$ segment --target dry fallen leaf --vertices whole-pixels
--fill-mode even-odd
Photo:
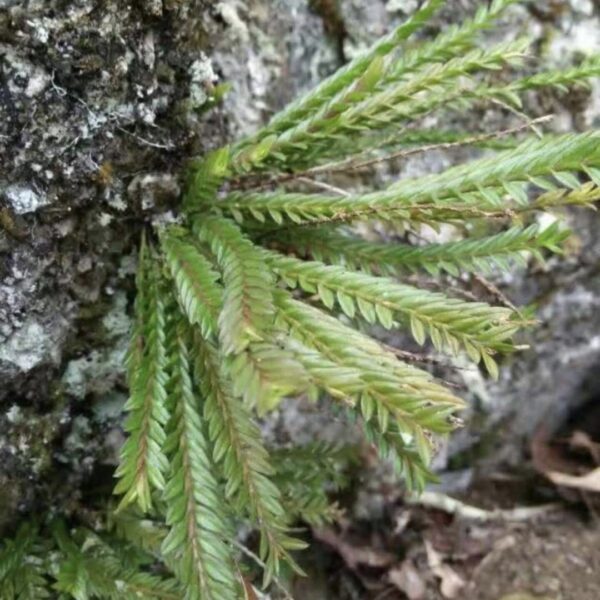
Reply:
[[[427,555],[428,563],[432,571],[440,580],[440,591],[445,598],[452,600],[459,597],[460,592],[466,583],[449,565],[443,563],[441,555],[434,549],[430,542],[426,540],[425,545]]]
[[[557,446],[551,442],[549,433],[546,428],[540,427],[531,439],[530,448],[534,468],[539,472],[545,475],[548,471],[553,471],[576,474],[579,470],[581,466],[579,461],[574,460],[565,454],[564,449]]]
[[[554,484],[576,488],[582,490],[600,493],[600,467],[595,469],[582,476],[576,476],[554,471],[545,472],[545,474]]]
[[[600,465],[600,443],[596,442],[586,433],[582,431],[574,431],[569,440],[569,445],[573,448],[579,448],[587,451],[593,459],[596,465]]]
[[[391,569],[388,574],[389,580],[397,589],[405,594],[409,600],[421,600],[425,598],[426,590],[425,584],[421,576],[411,560],[405,560],[402,564]]]
[[[532,440],[531,448],[534,467],[556,485],[592,492],[600,492],[600,466],[580,476],[582,465],[578,462],[567,458],[563,452],[549,443],[547,433],[541,428]],[[571,443],[586,445],[585,433],[571,438]]]

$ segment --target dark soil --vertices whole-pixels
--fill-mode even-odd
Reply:
[[[378,524],[354,523],[336,529],[337,537],[317,546],[310,567],[310,579],[295,582],[292,593],[295,599],[362,600],[597,600],[600,596],[600,527],[596,518],[581,507],[565,506],[536,519],[519,522],[479,522],[447,515],[441,511],[407,506],[398,500]],[[434,573],[427,546],[433,549],[449,572],[450,584]],[[489,483],[486,505],[492,509],[495,483]],[[466,501],[482,500],[481,490]],[[397,576],[403,570],[412,574],[408,579]],[[451,584],[454,576],[461,583],[454,589]],[[322,530],[315,536],[324,539]]]

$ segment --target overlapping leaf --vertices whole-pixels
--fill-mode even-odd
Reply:
[[[121,507],[135,502],[145,513],[152,507],[152,490],[164,490],[168,462],[163,451],[165,439],[165,428],[168,418],[165,387],[167,380],[165,338],[165,303],[162,288],[164,284],[161,278],[155,253],[142,242],[137,279],[139,293],[136,299],[136,318],[128,358],[128,367],[130,396],[125,406],[128,416],[125,422],[125,429],[128,433],[128,438],[122,448],[119,467],[116,472],[119,481],[115,489],[115,494],[122,494]]]

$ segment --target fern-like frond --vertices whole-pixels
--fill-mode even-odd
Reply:
[[[219,336],[222,348],[226,354],[239,354],[252,342],[263,340],[272,327],[274,316],[272,297],[273,277],[266,267],[258,249],[246,238],[235,224],[228,220],[216,217],[207,217],[195,220],[194,229],[200,239],[208,243],[215,255],[223,276],[224,289],[223,306],[219,316]]]
[[[343,365],[331,355],[327,356],[312,339],[306,340],[298,336],[282,338],[281,343],[282,347],[292,352],[296,360],[300,362],[310,376],[311,385],[308,391],[309,397],[316,400],[321,390],[326,391],[330,396],[350,403],[354,402],[353,398],[358,397],[364,387],[364,383],[361,377],[361,373],[358,369]],[[280,315],[281,324],[285,327],[291,327],[290,315],[284,316]]]
[[[600,69],[600,59],[596,54],[586,59],[578,66],[541,72],[534,75],[518,78],[505,85],[498,86],[488,82],[475,85],[461,83],[454,91],[449,90],[444,98],[433,96],[426,97],[414,100],[399,108],[402,113],[396,120],[416,120],[431,114],[440,109],[446,112],[451,111],[458,111],[463,112],[478,104],[486,105],[491,102],[503,104],[512,110],[523,108],[522,94],[529,90],[535,90],[553,87],[563,91],[571,87],[589,87],[589,81],[598,76]]]
[[[587,87],[589,84],[589,79],[600,76],[600,55],[593,55],[586,58],[578,65],[569,68],[549,70],[529,76],[519,78],[505,86],[505,92],[518,95],[510,98],[516,105],[521,106],[521,102],[517,99],[519,94],[525,91],[542,88],[551,87],[557,88],[562,91],[568,91],[568,88],[573,86],[580,87]]]
[[[437,349],[455,352],[462,346],[475,361],[489,356],[491,351],[511,350],[510,339],[521,325],[515,318],[513,311],[504,307],[493,307],[483,303],[468,302],[401,284],[387,278],[349,271],[341,267],[328,265],[314,261],[306,261],[265,250],[266,259],[275,271],[287,285],[293,288],[298,286],[306,292],[316,295],[329,310],[337,306],[350,318],[360,316],[370,323],[378,322],[388,328],[394,327],[394,318],[398,318],[408,325],[415,340],[420,344],[424,343],[428,334]]]
[[[167,506],[166,521],[170,531],[162,545],[162,554],[172,556],[179,578],[185,586],[187,599],[219,600],[238,597],[239,584],[230,551],[225,540],[231,537],[231,530],[222,501],[222,493],[214,474],[214,469],[204,424],[201,418],[201,403],[194,389],[191,371],[189,344],[189,333],[182,321],[173,324],[172,346],[169,350],[172,377],[169,386],[169,395],[173,406],[166,446],[166,451],[172,462],[164,497]]]
[[[78,529],[72,532],[67,532],[64,522],[60,521],[53,524],[52,529],[60,555],[58,569],[55,574],[56,581],[53,586],[55,590],[65,593],[77,600],[87,600],[93,598],[104,600],[134,600],[138,599],[175,600],[182,598],[182,591],[177,581],[172,578],[164,578],[143,569],[128,565],[129,557],[124,553],[126,549],[117,549],[108,544],[93,532],[85,529]]]
[[[327,493],[341,481],[331,449],[314,448],[267,451],[253,418],[276,408],[284,396],[304,394],[313,400],[329,395],[334,412],[348,414],[383,458],[389,459],[411,488],[421,489],[434,478],[429,469],[436,435],[446,435],[458,425],[454,413],[465,404],[426,372],[399,360],[407,354],[378,342],[362,331],[379,324],[388,329],[404,325],[416,341],[453,354],[463,351],[497,378],[496,353],[514,351],[512,337],[527,322],[516,309],[463,300],[400,283],[395,275],[423,269],[433,276],[504,267],[546,250],[558,253],[567,233],[557,226],[527,226],[529,213],[570,205],[588,205],[600,198],[600,131],[536,138],[525,131],[548,120],[546,116],[503,131],[476,135],[452,130],[448,123],[435,131],[427,130],[427,115],[447,116],[491,103],[515,113],[521,112],[521,96],[530,90],[581,85],[600,73],[600,58],[591,57],[574,67],[523,76],[501,85],[490,73],[520,65],[529,43],[519,39],[480,46],[481,36],[514,0],[483,2],[473,18],[427,42],[406,42],[444,2],[429,0],[406,22],[277,116],[264,128],[237,143],[207,153],[190,166],[179,226],[157,227],[160,255],[143,242],[137,280],[136,318],[128,360],[130,395],[117,492],[124,495],[109,531],[101,536],[79,529],[56,535],[58,561],[50,565],[57,592],[74,598],[185,598],[189,600],[227,600],[242,597],[242,582],[232,552],[233,520],[247,520],[260,534],[259,558],[268,583],[285,563],[295,568],[292,552],[304,545],[289,534],[293,518],[319,525],[334,514]],[[497,150],[439,173],[398,180],[384,189],[362,192],[340,189],[327,177],[416,153],[462,145]],[[13,600],[32,597],[36,584],[43,591],[52,577],[27,531],[19,547],[8,544],[0,552],[0,580]],[[428,224],[451,223],[463,238],[447,243],[378,243],[361,238],[361,229],[346,224],[381,219],[409,234]],[[15,592],[19,573],[31,583]],[[161,576],[163,567],[177,574],[175,579]],[[297,193],[318,186],[324,193]],[[498,227],[485,227],[489,219],[499,219]]]
[[[223,303],[223,290],[217,282],[219,276],[213,269],[211,264],[191,242],[180,238],[171,230],[164,233],[161,239],[161,245],[165,254],[165,258],[176,288],[179,305],[190,323],[198,325],[203,335],[207,337],[216,334],[218,327],[217,323]]]
[[[260,432],[252,420],[247,408],[236,399],[217,350],[204,340],[197,339],[196,348],[198,357],[196,363],[197,371],[204,398],[204,417],[208,423],[215,461],[221,464],[226,483],[225,492],[227,498],[234,500],[239,514],[248,515],[261,534],[260,556],[267,566],[265,573],[267,581],[278,572],[281,559],[298,569],[288,552],[305,546],[286,533],[288,518],[281,503],[281,494],[272,480],[273,471],[268,454],[263,445]]]
[[[403,218],[410,220],[412,210],[428,203],[442,208],[458,200],[465,207],[471,206],[478,210],[493,209],[506,205],[503,199],[509,197],[516,208],[528,204],[527,188],[532,185],[553,191],[563,188],[575,189],[579,182],[575,174],[586,170],[596,172],[600,166],[600,132],[591,131],[586,133],[557,136],[549,140],[528,139],[516,148],[451,168],[439,174],[401,180],[380,192],[344,197],[328,195],[276,192],[260,194],[233,193],[218,204],[221,209],[229,212],[238,219],[253,218],[263,221],[269,219],[280,225],[285,220],[295,223],[316,222],[372,215],[382,218]]]
[[[349,328],[338,321],[307,305],[292,299],[283,292],[276,297],[281,310],[281,318],[289,327],[291,336],[318,350],[326,359],[355,374],[362,383],[358,390],[350,390],[352,401],[351,414],[361,414],[372,440],[384,458],[390,458],[390,448],[383,440],[399,444],[401,440],[406,449],[399,458],[393,461],[400,475],[411,476],[411,482],[420,484],[432,478],[428,470],[430,454],[430,441],[424,430],[446,433],[454,428],[451,416],[454,411],[461,406],[461,401],[432,381],[426,373],[402,363],[371,339]],[[347,338],[339,337],[346,332]]]
[[[165,307],[162,288],[163,284],[156,254],[142,241],[138,270],[138,293],[135,305],[135,322],[128,358],[128,368],[130,396],[124,408],[128,415],[124,427],[129,436],[122,448],[116,475],[119,481],[115,488],[115,494],[124,494],[119,507],[135,503],[146,513],[152,506],[152,490],[164,490],[165,480],[164,475],[168,469],[168,462],[162,450],[165,440],[165,426],[168,419],[168,413],[165,406],[166,400]]]
[[[298,340],[307,347],[321,354],[325,360],[339,367],[342,373],[347,372],[347,383],[343,381],[336,384],[342,394],[348,397],[353,405],[359,401],[367,421],[376,416],[383,431],[391,413],[394,418],[402,420],[406,417],[406,425],[409,432],[414,424],[419,424],[421,408],[429,408],[438,413],[438,418],[426,419],[428,428],[435,421],[432,428],[441,432],[448,431],[447,415],[462,406],[462,402],[443,387],[433,382],[428,374],[403,363],[373,340],[345,325],[338,320],[307,304],[293,299],[288,293],[281,291],[276,294],[277,305],[280,309],[279,317],[282,324],[286,326],[292,339]],[[302,345],[297,352],[302,353]]]
[[[344,67],[322,82],[312,91],[273,117],[270,123],[256,134],[234,146],[232,165],[234,170],[246,169],[251,166],[256,168],[261,160],[266,157],[260,151],[260,143],[268,140],[270,152],[277,135],[296,126],[304,121],[341,93],[339,101],[362,95],[376,84],[385,69],[381,60],[392,52],[417,30],[421,28],[446,0],[430,0],[405,22],[366,51],[360,54]]]
[[[413,437],[408,442],[405,436],[394,423],[384,431],[378,428],[371,422],[363,421],[362,425],[366,438],[375,448],[380,457],[390,462],[398,475],[403,477],[408,489],[413,489],[419,492],[423,491],[427,483],[437,482],[437,478],[428,468],[429,463],[428,456],[430,449],[429,439],[421,437],[418,444]]]
[[[0,600],[40,600],[51,597],[49,581],[47,574],[48,568],[47,543],[39,536],[38,527],[33,523],[23,523],[18,529],[13,539],[4,539],[0,548]]]
[[[160,548],[164,539],[168,533],[164,523],[146,517],[138,511],[130,509],[115,511],[109,515],[108,524],[109,531],[114,532],[115,536],[122,541],[127,542],[149,554],[159,558],[160,554]]]
[[[441,3],[435,1],[427,4],[405,24],[316,88],[311,94],[281,113],[262,131],[234,151],[233,168],[255,169],[291,165],[297,168],[315,163],[320,157],[335,155],[345,144],[345,138],[355,138],[362,130],[371,133],[374,129],[388,128],[404,115],[397,105],[422,91],[443,93],[444,86],[460,77],[479,70],[493,69],[522,56],[523,43],[518,41],[501,44],[490,51],[475,49],[473,45],[477,33],[487,28],[513,0],[501,0],[479,10],[473,19],[441,36],[436,40],[403,55],[397,60],[386,63],[383,58],[394,50],[398,44],[426,21]],[[263,141],[256,145],[257,138]]]
[[[476,193],[464,194],[460,200],[440,202],[423,202],[407,209],[362,209],[355,212],[341,214],[334,218],[321,221],[327,223],[339,221],[345,222],[360,218],[364,219],[373,218],[394,220],[410,225],[427,224],[435,228],[436,223],[450,223],[456,225],[461,225],[471,220],[490,221],[497,219],[508,221],[521,222],[522,216],[533,211],[542,211],[557,207],[576,206],[593,207],[593,203],[600,200],[600,189],[595,183],[590,181],[574,189],[555,189],[540,194],[527,204],[512,203],[507,195],[505,205],[499,204],[505,189],[483,188]],[[490,204],[479,207],[475,200],[480,193]]]
[[[338,143],[344,145],[364,132],[371,134],[378,129],[386,129],[406,118],[403,103],[413,106],[420,94],[433,95],[439,98],[446,93],[448,87],[455,88],[457,80],[481,71],[498,69],[507,64],[519,64],[529,43],[526,39],[502,43],[487,50],[477,49],[442,64],[432,64],[409,79],[364,95],[335,98],[315,114],[292,129],[286,131],[273,142],[270,149],[272,159],[264,158],[263,164],[288,162],[299,168],[317,163],[320,158],[338,153]]]
[[[300,393],[306,389],[309,383],[307,372],[288,350],[277,345],[270,341],[265,342],[255,342],[249,345],[246,351],[227,361],[227,367],[233,382],[233,389],[236,396],[242,397],[247,405],[256,409],[261,416],[277,407],[283,396]]]
[[[350,460],[349,452],[345,448],[322,442],[315,442],[302,446],[274,449],[272,458],[275,469],[275,481],[282,490],[285,509],[295,518],[300,518],[311,525],[320,526],[334,519],[339,512],[338,507],[330,502],[328,495],[336,491],[347,483],[343,470]]]
[[[600,131],[591,131],[579,134],[567,134],[549,139],[531,139],[525,141],[513,150],[508,150],[489,157],[466,163],[449,169],[440,174],[413,180],[400,181],[390,187],[390,191],[415,191],[421,198],[423,194],[429,198],[460,197],[460,193],[474,192],[487,187],[504,187],[507,194],[519,203],[526,203],[526,198],[520,188],[528,182],[552,188],[552,177],[559,183],[555,187],[565,187],[572,189],[579,185],[573,174],[581,171],[584,166],[596,167],[600,165]],[[445,195],[441,188],[442,184],[449,190]],[[430,189],[424,190],[421,184],[431,185]],[[486,196],[480,200],[485,206]]]
[[[346,232],[339,232],[329,229],[305,229],[295,232],[292,241],[282,237],[276,238],[282,245],[286,245],[305,256],[310,256],[320,261],[366,271],[392,275],[401,271],[415,271],[422,268],[434,276],[444,270],[452,275],[458,275],[460,271],[489,271],[494,265],[507,270],[512,262],[523,262],[523,253],[532,253],[541,258],[540,250],[545,249],[554,252],[561,252],[561,244],[571,233],[555,223],[544,229],[534,224],[528,227],[513,227],[503,232],[483,238],[470,238],[453,242],[416,246],[389,241],[384,243],[368,242]]]
[[[415,137],[411,129],[413,125],[434,114],[440,114],[440,120],[451,118],[453,113],[462,114],[478,106],[483,107],[492,103],[506,107],[512,111],[522,109],[523,105],[521,96],[525,91],[554,87],[564,91],[571,86],[580,87],[587,87],[592,79],[597,76],[600,69],[598,56],[592,56],[576,67],[554,70],[516,79],[507,85],[498,86],[488,82],[479,83],[474,77],[446,81],[446,85],[431,86],[426,93],[413,95],[403,101],[387,107],[387,111],[379,117],[378,125],[373,124],[369,129],[360,129],[360,136],[353,135],[349,132],[322,150],[321,159],[330,160],[342,155],[346,156],[396,145]],[[553,136],[546,136],[547,142]]]
[[[423,66],[432,63],[444,62],[457,56],[466,54],[475,48],[478,34],[487,31],[510,5],[515,4],[519,0],[497,0],[488,5],[481,5],[473,17],[457,25],[452,25],[434,39],[418,45],[398,58],[385,81],[394,81],[405,78]]]
[[[190,174],[188,180],[187,190],[183,205],[185,209],[190,209],[208,205],[215,200],[219,186],[228,174],[229,170],[230,154],[228,146],[209,153],[190,168]]]

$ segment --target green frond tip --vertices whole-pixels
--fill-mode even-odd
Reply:
[[[155,519],[146,518],[138,511],[130,509],[110,512],[108,516],[107,529],[112,533],[120,540],[127,542],[140,549],[150,554],[155,556],[159,555],[162,542],[166,536],[167,532],[166,528],[163,523]]]
[[[329,229],[306,229],[295,232],[293,239],[287,239],[283,236],[275,237],[282,244],[287,244],[299,254],[332,264],[342,265],[349,268],[391,275],[403,271],[415,271],[422,269],[435,276],[443,271],[455,276],[462,272],[489,272],[494,265],[506,270],[514,263],[523,263],[525,254],[531,253],[541,258],[540,250],[547,250],[558,253],[562,252],[561,245],[571,233],[555,223],[543,229],[536,225],[525,227],[513,227],[503,232],[483,238],[470,238],[453,242],[416,246],[392,242],[380,243],[364,241],[348,232],[339,232]]]
[[[51,597],[50,582],[48,575],[49,566],[48,559],[48,544],[39,534],[38,526],[33,523],[23,523],[18,529],[13,539],[3,539],[0,548],[0,598],[11,600],[39,600]]]
[[[209,244],[221,271],[224,285],[223,304],[218,320],[220,342],[225,354],[240,354],[251,342],[263,340],[268,334],[274,320],[274,310],[272,300],[273,279],[258,250],[233,222],[223,218],[209,216],[194,220],[194,230],[200,240]]]
[[[416,31],[422,27],[445,2],[445,0],[429,0],[412,16],[388,35],[377,42],[370,48],[362,53],[321,83],[307,95],[295,102],[273,117],[270,123],[253,136],[238,143],[233,150],[233,159],[234,167],[246,169],[259,163],[265,156],[256,152],[267,138],[272,143],[276,138],[275,136],[297,125],[320,109],[340,93],[347,95],[360,93],[365,87],[372,88],[373,84],[382,76],[381,68],[376,68],[380,75],[373,79],[374,65],[383,65],[381,60],[392,52]]]
[[[480,302],[468,302],[397,283],[391,279],[346,270],[342,267],[327,265],[314,261],[306,261],[264,250],[265,258],[286,285],[293,288],[298,287],[310,294],[315,294],[328,309],[338,308],[350,318],[361,317],[369,323],[379,323],[388,328],[394,327],[394,319],[398,318],[409,327],[414,338],[419,344],[423,344],[428,335],[437,350],[445,349],[456,353],[462,346],[475,362],[494,351],[507,351],[511,349],[510,339],[521,326],[512,309],[490,306]]]
[[[115,488],[115,494],[122,494],[121,508],[135,502],[144,513],[152,508],[152,490],[163,491],[165,484],[165,474],[168,469],[168,462],[163,452],[165,437],[164,428],[168,420],[165,385],[167,381],[165,338],[165,308],[167,292],[161,276],[156,253],[143,242],[141,247],[138,271],[138,293],[135,305],[135,322],[128,357],[128,367],[130,396],[124,408],[128,416],[124,425],[128,437],[121,450],[120,462],[115,475],[119,480]]]
[[[268,454],[263,445],[260,432],[252,420],[248,409],[235,397],[217,349],[208,342],[198,339],[196,343],[197,355],[196,368],[204,398],[204,417],[208,423],[215,461],[221,465],[226,483],[224,496],[235,503],[238,513],[249,516],[253,525],[257,527],[261,535],[260,556],[267,566],[265,573],[266,583],[279,571],[279,566],[282,559],[298,571],[298,567],[289,554],[289,549],[299,549],[303,544],[286,533],[288,517],[281,503],[281,493],[272,480],[273,471]]]
[[[452,25],[431,41],[425,42],[403,54],[395,63],[388,76],[388,81],[394,81],[405,77],[421,67],[427,64],[444,62],[451,58],[465,54],[473,49],[477,41],[477,34],[489,29],[493,24],[509,6],[518,2],[520,0],[504,0],[497,2],[493,2],[490,6],[484,5],[480,6],[473,18],[469,19],[458,25]]]
[[[221,184],[229,172],[230,152],[228,147],[224,147],[213,151],[190,167],[190,174],[188,180],[187,190],[183,205],[184,209],[189,210],[196,210],[201,207],[208,205],[215,200],[218,189]]]
[[[286,221],[292,224],[313,223],[371,218],[412,220],[416,210],[435,209],[457,212],[459,218],[469,214],[469,208],[478,211],[505,209],[512,207],[516,210],[529,206],[528,189],[533,186],[548,190],[547,194],[556,195],[562,189],[572,190],[577,181],[576,174],[598,169],[600,165],[600,131],[591,131],[579,134],[567,134],[546,139],[528,139],[516,148],[451,168],[441,173],[401,180],[382,191],[344,197],[326,194],[303,194],[278,191],[267,193],[234,193],[221,201],[218,207],[243,221],[257,219],[263,222],[267,220],[280,224]]]
[[[271,453],[275,471],[274,479],[282,491],[285,510],[295,518],[300,518],[313,526],[321,526],[335,519],[340,511],[336,504],[331,502],[329,496],[347,484],[345,469],[353,462],[353,449],[324,442],[314,442],[301,446],[273,449]]]
[[[226,362],[227,368],[233,383],[233,390],[235,395],[242,398],[248,407],[255,408],[260,416],[276,408],[284,397],[288,395],[296,395],[306,390],[309,385],[309,377],[307,372],[288,349],[270,341],[250,343],[245,351],[232,358],[228,358]]]
[[[198,325],[204,336],[209,337],[217,333],[219,316],[223,303],[223,291],[218,282],[220,276],[213,269],[212,265],[209,261],[198,249],[192,241],[179,237],[174,229],[163,233],[161,243],[167,265],[174,283],[179,304],[191,325]]]
[[[546,87],[554,87],[567,92],[569,86],[588,86],[588,79],[600,76],[600,55],[593,55],[586,58],[578,65],[569,68],[552,70],[521,78],[511,83],[508,87],[510,91],[519,92]]]
[[[410,105],[422,94],[429,98],[433,89],[438,98],[447,91],[453,91],[459,78],[470,78],[477,72],[501,69],[505,65],[519,65],[529,45],[527,39],[518,39],[513,41],[503,42],[489,49],[476,49],[441,64],[436,63],[427,66],[407,80],[388,85],[380,89],[373,83],[383,77],[383,64],[373,62],[373,69],[364,74],[369,75],[370,83],[364,82],[365,87],[372,86],[360,93],[352,90],[343,95],[338,95],[312,115],[274,140],[270,146],[270,155],[263,160],[263,165],[294,164],[296,169],[318,163],[321,158],[334,155],[340,145],[365,133],[370,134],[379,129],[385,129],[400,121],[407,120],[402,108],[404,104]]]
[[[409,106],[422,94],[429,96],[434,89],[436,96],[455,90],[458,78],[469,78],[478,72],[496,70],[508,65],[516,66],[521,63],[529,46],[527,38],[508,42],[504,42],[489,49],[476,49],[441,64],[433,63],[408,79],[367,97],[363,101],[347,107],[337,122],[307,123],[303,132],[299,129],[295,136],[300,138],[290,140],[290,149],[276,147],[279,152],[291,152],[304,141],[305,135],[310,137],[310,152],[306,153],[312,162],[319,151],[322,145],[323,156],[331,156],[336,146],[327,137],[338,139],[344,136],[355,137],[363,130],[370,135],[376,130],[389,128],[395,123],[407,119],[402,107],[405,103]],[[324,134],[318,139],[312,130],[324,130]],[[300,162],[300,158],[293,157],[294,162]]]
[[[223,493],[214,474],[214,466],[206,433],[206,426],[201,417],[201,400],[193,386],[190,352],[190,336],[184,322],[175,323],[169,353],[172,363],[172,375],[169,385],[169,394],[173,407],[165,450],[170,459],[170,470],[164,496],[166,507],[166,522],[170,529],[160,549],[176,566],[177,576],[186,588],[185,598],[192,600],[218,600],[238,597],[239,581],[226,540],[231,538],[232,532],[223,502]]]
[[[402,54],[399,58],[394,56],[400,43],[428,20],[442,2],[430,1],[402,26],[319,85],[315,90],[274,117],[270,124],[248,140],[242,141],[234,150],[234,163],[238,170],[263,170],[269,167],[297,169],[315,164],[324,157],[339,154],[350,139],[375,130],[389,128],[395,123],[417,115],[417,111],[400,109],[404,103],[422,92],[438,98],[444,94],[444,85],[455,89],[458,78],[480,71],[499,68],[502,64],[520,60],[524,47],[522,41],[503,43],[489,51],[475,48],[476,35],[487,28],[513,0],[504,0],[478,10],[474,18],[461,26],[452,29],[434,41]],[[252,157],[268,140],[268,146],[257,159]]]
[[[362,425],[366,438],[375,448],[382,459],[391,462],[397,474],[403,478],[407,488],[420,493],[424,490],[427,484],[437,482],[437,478],[429,467],[429,453],[431,452],[429,440],[425,436],[412,437],[402,433],[397,427],[393,426],[386,431],[382,431],[376,427],[374,423],[363,421]]]
[[[281,291],[275,295],[282,325],[286,326],[291,340],[291,347],[296,349],[299,359],[307,362],[307,368],[320,386],[329,391],[333,396],[348,400],[351,406],[358,407],[367,421],[376,419],[380,429],[385,430],[390,422],[394,421],[407,433],[412,435],[422,426],[442,433],[453,429],[446,417],[463,406],[463,402],[432,380],[429,374],[403,363],[374,340],[345,325],[338,320],[307,304],[293,299],[288,293]]]

